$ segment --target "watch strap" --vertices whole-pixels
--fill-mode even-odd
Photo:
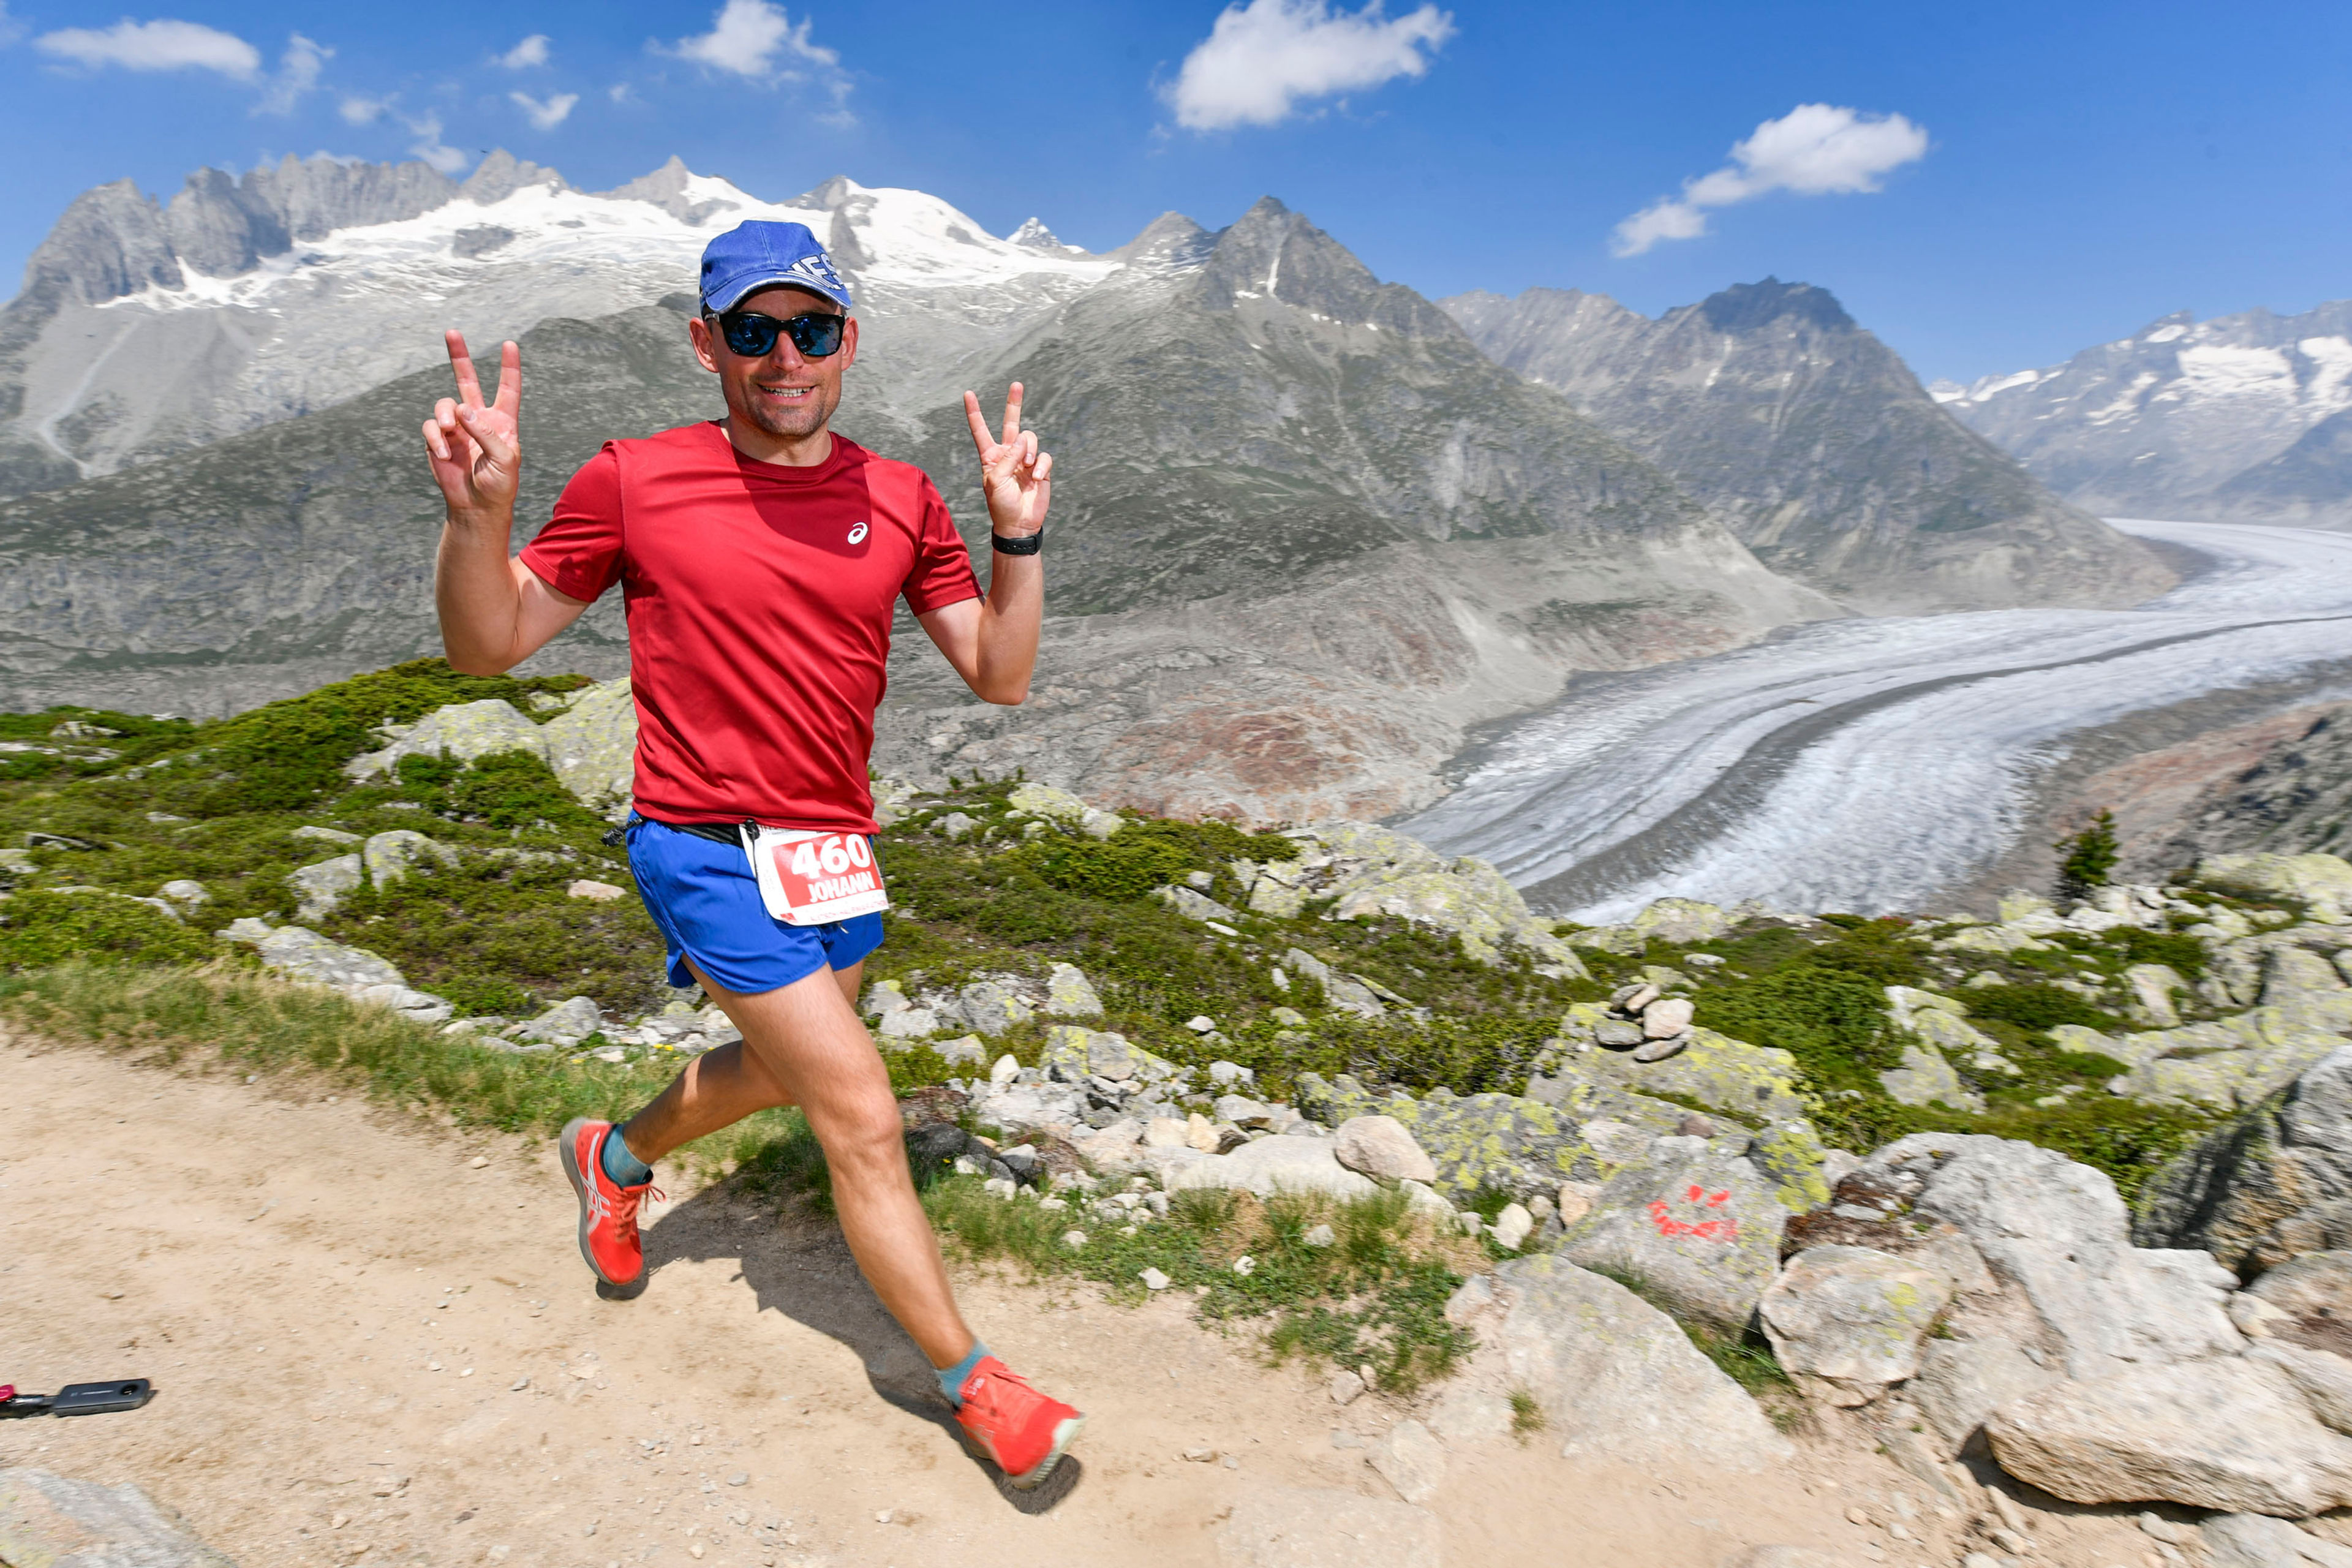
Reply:
[[[1040,553],[1045,531],[1041,529],[1026,536],[1012,537],[992,532],[992,548],[996,552],[1016,556],[1027,556]]]

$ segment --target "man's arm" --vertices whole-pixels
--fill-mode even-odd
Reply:
[[[441,399],[423,430],[432,473],[445,498],[445,527],[436,558],[436,596],[448,664],[464,674],[499,675],[536,651],[579,616],[587,605],[554,590],[509,554],[520,468],[519,410],[520,378],[518,345],[509,341],[502,346],[499,391],[495,402],[486,406],[463,335],[452,330],[446,337],[460,397]]]
[[[1025,700],[1035,663],[1042,621],[1043,575],[1041,554],[1016,556],[993,552],[986,598],[967,599],[918,616],[927,633],[976,695],[992,703],[1014,706]],[[1050,503],[1052,457],[1040,451],[1034,434],[1019,428],[1024,388],[1017,382],[1009,388],[1001,440],[991,437],[973,394],[965,393],[966,412],[980,459],[992,532],[1009,538],[1027,537],[1042,531]]]

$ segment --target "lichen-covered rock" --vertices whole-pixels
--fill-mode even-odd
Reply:
[[[1118,815],[1094,807],[1070,792],[1047,785],[1025,783],[1016,786],[1008,795],[1008,805],[1013,809],[1042,817],[1098,839],[1108,838],[1126,824]]]
[[[1047,996],[1042,1011],[1050,1016],[1068,1017],[1100,1017],[1104,1012],[1104,1006],[1093,985],[1084,973],[1075,965],[1058,962],[1053,965],[1047,983]]]
[[[1467,1376],[1450,1385],[1429,1421],[1442,1435],[1507,1436],[1510,1406],[1496,1395],[1517,1391],[1535,1399],[1566,1456],[1596,1458],[1634,1466],[1698,1464],[1747,1471],[1786,1459],[1792,1450],[1749,1396],[1699,1352],[1678,1323],[1623,1286],[1547,1252],[1512,1260],[1465,1282],[1446,1306],[1449,1320],[1479,1329],[1483,1344]]]
[[[1601,1156],[1586,1136],[1584,1124],[1602,1120],[1639,1129],[1638,1143],[1672,1132],[1687,1112],[1681,1108],[1587,1082],[1577,1082],[1558,1104],[1496,1093],[1458,1097],[1442,1089],[1418,1098],[1404,1094],[1377,1097],[1349,1074],[1328,1080],[1309,1072],[1300,1077],[1297,1099],[1301,1114],[1334,1128],[1357,1116],[1383,1115],[1400,1121],[1433,1162],[1436,1173],[1432,1187],[1462,1200],[1484,1187],[1503,1188],[1522,1198],[1554,1192],[1563,1179],[1598,1180],[1615,1171],[1621,1162]]]
[[[593,808],[626,799],[633,792],[637,713],[628,677],[584,688],[565,710],[541,727],[544,754],[559,781],[576,798]]]
[[[1241,918],[1235,910],[1192,888],[1181,885],[1168,885],[1154,889],[1155,894],[1185,918],[1204,922],[1213,921],[1229,924]]]
[[[1794,1376],[1822,1380],[1846,1397],[1833,1403],[1865,1403],[1886,1385],[1911,1378],[1919,1371],[1921,1343],[1953,1295],[1949,1279],[1916,1261],[1868,1247],[1826,1246],[1806,1248],[1790,1258],[1763,1294],[1759,1313],[1780,1365]]]
[[[1688,899],[1666,898],[1653,901],[1633,916],[1627,925],[1645,938],[1654,938],[1682,946],[1711,941],[1728,933],[1739,918],[1718,906]]]
[[[129,1481],[110,1488],[34,1468],[0,1468],[0,1561],[27,1568],[236,1568],[230,1558],[196,1539],[182,1518]]]
[[[2352,864],[2334,855],[2314,853],[2298,855],[2256,854],[2213,856],[2198,862],[2191,879],[2197,885],[2243,896],[2294,899],[2314,906],[2315,917],[2320,916],[2324,906],[2332,923],[2342,919],[2343,910],[2352,908]]]
[[[558,1045],[572,1045],[601,1030],[605,1024],[601,1007],[590,997],[575,996],[555,1005],[522,1026],[516,1033],[518,1039],[547,1041]]]
[[[2352,1192],[2352,1047],[2338,1046],[2257,1107],[2202,1136],[2149,1178],[2140,1194],[2134,1228],[2142,1243],[2205,1248],[2242,1273],[2254,1273],[2303,1253],[2352,1244],[2352,1214],[2336,1215]]]
[[[1369,1018],[1385,1017],[1387,1009],[1361,977],[1343,973],[1301,949],[1292,947],[1284,955],[1283,965],[1290,973],[1311,979],[1323,988],[1327,1005]]]
[[[2109,1083],[2112,1092],[2147,1101],[2230,1111],[2252,1108],[2342,1045],[2347,1029],[2352,1029],[2352,989],[2324,993],[2292,993],[2278,1004],[2258,1006],[2242,1015],[2163,1030],[2118,1036],[2107,1053],[2131,1066],[2131,1070]]]
[[[1983,1097],[1967,1089],[1942,1053],[1915,1036],[1901,1040],[1901,1066],[1880,1071],[1877,1076],[1887,1094],[1898,1103],[1916,1107],[1942,1104],[1952,1109],[1981,1113],[1986,1109]]]
[[[2172,967],[2159,963],[2142,963],[2127,966],[2122,978],[2133,999],[2129,1005],[2133,1020],[2146,1027],[2163,1029],[2178,1026],[2180,1021],[2175,996],[2190,989],[2185,979]]]
[[[2060,1384],[1996,1409],[1985,1426],[1993,1454],[2007,1472],[2070,1501],[2087,1504],[2168,1500],[2200,1508],[2302,1518],[2352,1501],[2352,1443],[2320,1424],[2284,1369],[2257,1359],[2226,1356],[2170,1365],[2133,1367],[2092,1380]]]
[[[366,950],[335,944],[315,931],[295,924],[274,928],[247,917],[215,933],[225,940],[246,942],[257,947],[264,966],[293,980],[350,991],[378,984],[405,985],[405,979],[397,968],[379,955]]]
[[[1329,1139],[1276,1136],[1244,1142],[1223,1156],[1183,1149],[1146,1150],[1144,1159],[1157,1168],[1162,1186],[1171,1191],[1203,1188],[1249,1191],[1264,1198],[1285,1193],[1321,1194],[1342,1199],[1370,1197],[1381,1189],[1369,1178],[1339,1163]]]
[[[1516,944],[1533,954],[1546,973],[1572,977],[1586,973],[1571,949],[1528,910],[1522,897],[1491,864],[1470,857],[1449,860],[1407,836],[1376,825],[1344,821],[1293,834],[1304,848],[1297,858],[1250,866],[1250,905],[1259,912],[1295,917],[1309,898],[1333,900],[1328,918],[1344,920],[1398,919],[1453,935],[1475,962],[1499,963],[1504,947]]]
[[[1638,1282],[1643,1296],[1678,1314],[1735,1336],[1744,1331],[1775,1271],[1788,1213],[1760,1173],[1746,1160],[1723,1157],[1699,1139],[1676,1137],[1654,1142],[1642,1163],[1612,1175],[1593,1199],[1591,1212],[1563,1235],[1557,1250],[1567,1260],[1620,1279]]]
[[[1182,1070],[1172,1062],[1130,1042],[1117,1032],[1092,1030],[1077,1026],[1062,1025],[1050,1027],[1038,1065],[1067,1081],[1076,1082],[1092,1074],[1119,1083],[1133,1081],[1154,1084],[1179,1076]]]
[[[364,877],[362,855],[348,854],[302,867],[289,874],[286,879],[298,894],[297,919],[302,921],[322,920],[340,906],[342,896],[359,888]]]
[[[541,727],[502,699],[488,699],[478,701],[446,706],[427,714],[385,748],[353,758],[345,770],[352,778],[363,780],[392,770],[400,758],[410,755],[443,756],[469,762],[487,755],[519,751],[545,759],[548,748]]]
[[[957,995],[958,1011],[961,1018],[982,1036],[993,1037],[1031,1019],[1034,1010],[1016,991],[996,980],[983,979],[965,985]]]
[[[1594,1085],[1642,1096],[1644,1091],[1699,1104],[1753,1131],[1756,1142],[1748,1156],[1775,1182],[1783,1206],[1801,1213],[1828,1202],[1828,1187],[1821,1173],[1825,1152],[1800,1090],[1796,1059],[1785,1050],[1752,1045],[1704,1027],[1694,1028],[1682,1053],[1661,1062],[1644,1064],[1595,1044],[1609,1012],[1599,1004],[1577,1004],[1563,1017],[1559,1042],[1539,1058],[1527,1093],[1532,1099],[1574,1110],[1584,1118],[1612,1113],[1591,1098]]]
[[[422,833],[405,828],[373,834],[365,840],[361,854],[370,883],[380,889],[404,879],[411,868],[427,863],[454,867],[459,860],[458,851]]]

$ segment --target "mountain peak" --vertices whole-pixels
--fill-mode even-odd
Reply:
[[[713,215],[738,209],[743,205],[730,195],[733,189],[723,182],[697,175],[674,153],[659,169],[599,195],[616,199],[634,199],[646,202],[691,226],[698,226]]]
[[[1081,248],[1066,245],[1037,217],[1033,216],[1008,237],[1010,243],[1028,248],[1048,251],[1065,251]]]
[[[1727,333],[1751,332],[1788,318],[1828,331],[1854,331],[1857,325],[1830,291],[1804,283],[1785,283],[1770,276],[1756,284],[1736,284],[1703,300],[1697,308],[1711,326]]]
[[[556,191],[571,189],[562,175],[553,170],[515,157],[501,147],[489,153],[459,188],[459,194],[482,205],[491,205],[522,189],[538,186]]]
[[[1196,263],[1213,240],[1208,231],[1189,216],[1171,210],[1155,218],[1129,242],[1109,253],[1113,258],[1141,266],[1181,267]]]

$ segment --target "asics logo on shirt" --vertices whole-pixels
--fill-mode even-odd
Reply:
[[[849,530],[847,536],[847,542],[853,545],[862,542],[868,534],[868,523],[861,520]]]

